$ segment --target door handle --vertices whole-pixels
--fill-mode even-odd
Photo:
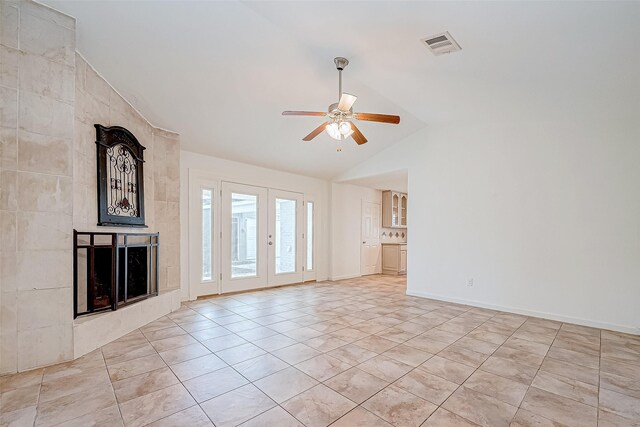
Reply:
[[[270,245],[274,244],[270,241],[270,242],[267,243]]]
[[[363,241],[362,244],[366,244],[366,241]]]

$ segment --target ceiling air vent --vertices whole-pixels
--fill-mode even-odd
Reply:
[[[460,46],[447,31],[421,40],[430,51],[436,56],[461,50]]]

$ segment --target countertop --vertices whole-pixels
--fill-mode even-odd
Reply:
[[[407,242],[399,242],[397,243],[381,243],[381,245],[407,245]]]

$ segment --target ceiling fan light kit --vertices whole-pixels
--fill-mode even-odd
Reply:
[[[337,151],[342,151],[341,142],[351,136],[359,146],[368,141],[354,123],[353,119],[393,124],[397,124],[401,121],[399,116],[391,115],[368,113],[354,113],[352,106],[358,98],[354,95],[342,92],[342,72],[349,62],[346,58],[340,57],[335,57],[334,62],[339,73],[339,101],[330,105],[327,113],[303,111],[284,111],[281,115],[316,116],[326,116],[329,120],[316,128],[309,134],[302,139],[305,141],[310,141],[325,130],[330,137],[338,141]]]

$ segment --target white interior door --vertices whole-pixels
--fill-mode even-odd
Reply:
[[[269,207],[268,256],[269,265],[268,270],[269,286],[275,286],[294,283],[299,283],[303,281],[303,270],[305,249],[303,237],[304,233],[304,220],[303,195],[299,193],[268,189]]]
[[[217,180],[190,173],[189,180],[190,195],[189,193],[189,299],[193,300],[200,296],[219,293],[219,238],[219,184]]]
[[[362,201],[362,232],[361,261],[361,274],[366,275],[375,274],[380,272],[380,249],[381,205],[377,203]]]
[[[268,282],[267,237],[268,233],[267,226],[268,211],[267,206],[267,189],[261,187],[222,182],[222,243],[221,254],[222,292],[226,293],[266,287]]]

